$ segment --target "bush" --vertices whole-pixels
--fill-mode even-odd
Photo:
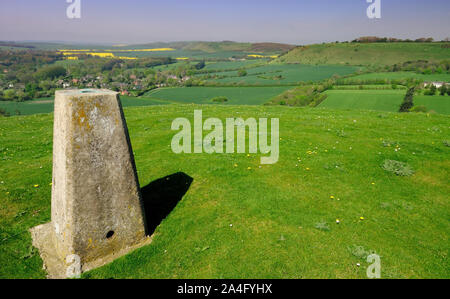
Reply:
[[[426,113],[428,110],[425,106],[421,105],[419,106],[415,106],[410,109],[410,112],[421,112]]]
[[[383,169],[389,172],[395,173],[396,175],[401,176],[410,176],[414,174],[414,170],[406,163],[393,160],[385,160],[382,166]]]
[[[220,97],[216,97],[212,99],[212,102],[221,103],[228,102],[228,98],[227,98],[223,96],[218,96]]]
[[[0,108],[0,117],[8,117],[9,115],[9,113],[5,111],[7,110]]]
[[[247,71],[244,69],[242,69],[238,71],[238,76],[241,77],[247,76]]]

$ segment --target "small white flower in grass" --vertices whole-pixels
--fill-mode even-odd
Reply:
[[[355,264],[358,266],[356,267],[360,267],[360,263]]]
[[[228,225],[231,227],[233,227],[233,224]]]

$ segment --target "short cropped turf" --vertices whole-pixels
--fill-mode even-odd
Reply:
[[[405,114],[370,111],[346,111],[322,109],[260,106],[168,105],[125,109],[141,186],[175,173],[183,173],[194,180],[183,198],[157,228],[152,243],[103,267],[84,274],[82,278],[365,278],[367,265],[364,252],[375,252],[381,256],[381,278],[450,278],[449,250],[450,212],[448,203],[450,166],[450,116],[435,114]],[[52,114],[0,118],[0,278],[45,278],[41,259],[32,246],[28,228],[50,221],[50,208],[52,156]],[[203,110],[204,119],[208,117],[280,118],[280,161],[273,165],[260,165],[260,154],[174,154],[169,146],[175,132],[170,130],[172,119],[185,116],[192,121],[195,108]],[[381,168],[385,160],[394,160],[408,164],[415,172],[410,176],[399,176]]]

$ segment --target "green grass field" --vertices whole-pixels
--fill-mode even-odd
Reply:
[[[291,63],[318,64],[336,64],[363,65],[367,66],[372,65],[376,66],[385,65],[392,65],[409,61],[425,60],[438,61],[448,59],[450,55],[450,48],[445,48],[443,43],[347,43],[331,44],[321,44],[311,45],[294,49],[285,55],[277,59],[276,62]]]
[[[84,274],[83,278],[365,278],[367,265],[363,251],[374,251],[381,256],[381,278],[450,278],[448,236],[450,232],[448,203],[450,160],[450,148],[443,143],[450,136],[449,115],[407,114],[264,106],[168,105],[125,109],[141,187],[170,174],[182,172],[194,179],[183,199],[157,229],[152,243],[99,269]],[[50,207],[52,159],[52,114],[0,118],[0,278],[45,278],[41,259],[31,245],[29,228],[50,221]],[[188,117],[192,122],[194,109],[203,109],[204,118],[217,117],[223,120],[229,117],[276,117],[280,119],[280,161],[276,164],[259,167],[260,155],[230,154],[217,155],[199,154],[173,154],[169,145],[175,132],[170,130],[172,120],[178,117]],[[381,166],[386,159],[406,162],[415,170],[414,176],[402,177],[386,171]],[[388,142],[398,144],[398,148],[383,146]]]
[[[290,88],[288,87],[279,86],[277,87],[197,87],[163,88],[146,93],[146,97],[147,97],[179,103],[214,104],[211,100],[215,97],[223,96],[227,97],[229,101],[224,104],[241,105],[258,105],[266,103],[273,97],[281,93]]]
[[[405,90],[329,90],[325,92],[328,96],[326,100],[321,103],[318,107],[336,109],[354,109],[373,110],[397,112],[405,96]],[[450,114],[450,96],[434,96],[414,95],[414,105],[422,105],[435,112],[445,114]]]
[[[4,109],[11,115],[27,115],[43,113],[48,113],[53,112],[54,104],[53,98],[44,98],[42,99],[38,99],[31,101],[22,102],[4,101],[0,101],[0,108]],[[125,107],[146,106],[153,105],[170,104],[163,101],[153,99],[143,98],[138,98],[125,96],[121,96],[121,101],[123,106]]]

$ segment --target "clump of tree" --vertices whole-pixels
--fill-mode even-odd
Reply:
[[[66,69],[62,66],[47,66],[40,69],[40,70],[35,73],[36,78],[40,80],[44,80],[48,79],[52,80],[58,78],[63,77],[67,75],[67,73]]]
[[[409,71],[424,74],[446,74],[450,73],[450,60],[445,60],[437,62],[436,61],[420,60],[415,61],[408,61],[401,64],[395,64],[392,66],[388,66],[384,67],[383,71],[395,72],[402,71]]]
[[[444,84],[439,88],[439,92],[440,96],[446,96],[444,95],[449,94],[450,96],[450,88],[446,86],[448,85]]]
[[[415,86],[409,88],[402,103],[400,107],[399,112],[410,112],[414,105],[413,100],[416,87]]]
[[[437,88],[434,84],[430,84],[428,89],[426,91],[425,89],[424,95],[431,96],[432,96],[436,95],[437,89]]]
[[[195,69],[197,70],[201,70],[201,69],[205,68],[206,64],[204,60],[201,61],[195,65]]]
[[[288,90],[272,99],[267,105],[275,105],[298,106],[305,106],[316,107],[325,100],[328,96],[323,92],[333,87],[332,82],[326,82],[319,85],[302,85],[293,89]]]
[[[435,40],[431,37],[427,38],[419,38],[415,40],[408,39],[390,38],[386,37],[368,36],[363,36],[365,37],[360,37],[353,40],[352,43],[385,43],[390,42],[388,43],[403,42],[418,42],[423,43],[428,42],[432,42]]]

